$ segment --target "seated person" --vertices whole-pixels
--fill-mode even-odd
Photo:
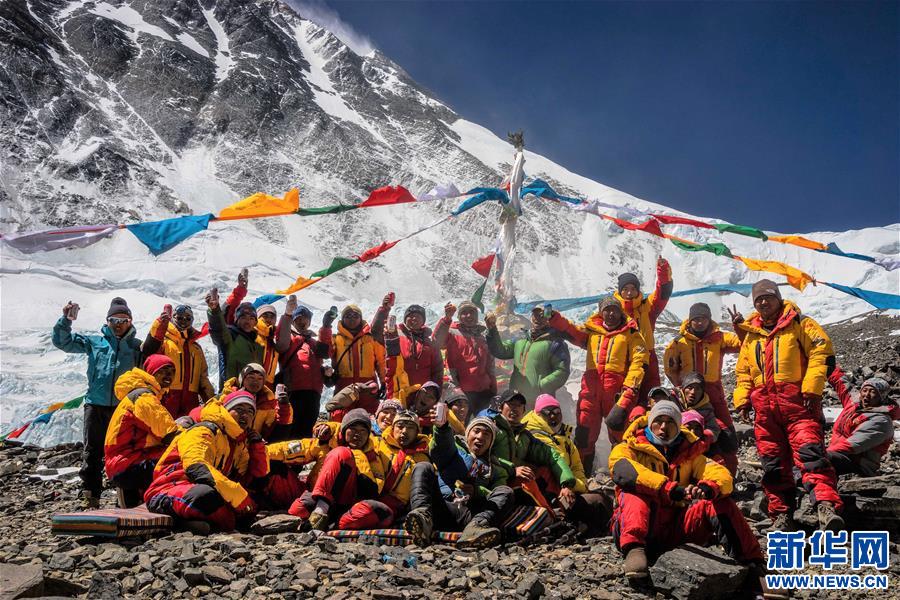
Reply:
[[[706,458],[703,453],[706,447],[692,432],[680,426],[682,415],[677,404],[664,400],[656,403],[646,417],[641,417],[626,430],[622,443],[613,448],[609,460],[609,468],[616,486],[617,506],[610,526],[617,545],[625,555],[625,575],[633,582],[649,577],[646,548],[663,551],[684,543],[708,544],[715,536],[731,556],[740,562],[750,564],[759,572],[762,568],[763,557],[758,541],[735,503],[729,496],[733,487],[732,477],[726,468]]]
[[[351,383],[336,391],[331,398],[325,405],[325,410],[330,420],[339,423],[348,411],[357,408],[365,408],[370,405],[371,399],[379,395],[379,384],[375,379],[365,382]],[[377,404],[370,413],[374,415],[377,408]]]
[[[465,393],[458,389],[454,389],[447,392],[444,396],[449,409],[453,416],[450,419],[451,426],[456,434],[463,435],[465,427],[470,415],[470,402],[468,397]]]
[[[220,399],[239,389],[247,391],[254,395],[256,400],[256,410],[253,428],[263,439],[269,439],[275,429],[276,424],[284,426],[290,425],[293,420],[292,410],[287,392],[282,392],[279,398],[265,383],[266,372],[262,365],[257,363],[248,363],[241,371],[239,375],[224,382],[223,391]]]
[[[457,543],[458,548],[483,548],[500,542],[502,534],[498,527],[514,505],[514,493],[506,484],[511,473],[491,453],[496,434],[496,424],[488,417],[477,417],[467,425],[464,436],[455,437],[447,421],[436,423],[430,446],[430,455],[433,463],[421,462],[414,467],[410,495],[410,509],[403,526],[413,537],[417,546],[429,545],[434,528],[444,531],[463,531]]]
[[[404,410],[402,405],[398,400],[388,399],[381,402],[372,420],[372,434],[380,437],[386,429],[390,427],[399,411]]]
[[[702,375],[696,372],[688,372],[682,376],[682,387],[678,389],[681,409],[687,411],[696,411],[704,418],[704,429],[710,433],[708,457],[718,456],[734,477],[736,473],[738,465],[737,453],[738,445],[736,434],[722,423],[716,415],[716,410],[705,390],[706,383]]]
[[[573,488],[577,485],[577,481],[570,468],[568,463],[555,448],[554,444],[549,445],[538,440],[522,421],[526,406],[525,396],[514,390],[508,389],[500,395],[500,414],[494,417],[498,430],[497,440],[494,451],[499,459],[509,461],[515,469],[515,480],[511,482],[512,488],[524,487],[528,494],[517,494],[517,499],[530,503],[535,502],[539,505],[544,505],[542,495],[559,496],[560,504],[566,509],[571,508],[575,500]],[[538,489],[535,489],[531,481],[537,483]]]
[[[844,408],[834,423],[831,440],[827,449],[828,457],[838,474],[855,473],[865,476],[875,476],[879,471],[881,460],[891,447],[894,433],[892,421],[900,419],[900,408],[896,402],[889,398],[890,384],[882,378],[875,377],[865,380],[860,388],[858,401],[854,401],[848,388],[846,377],[838,366],[827,379],[838,394]]]
[[[355,518],[351,510],[356,503],[362,500],[375,500],[381,495],[385,482],[385,476],[390,466],[384,453],[379,451],[377,438],[371,435],[371,422],[369,412],[362,408],[356,408],[347,412],[341,421],[337,446],[328,452],[321,464],[310,491],[305,492],[291,507],[290,514],[305,518],[312,530],[327,531],[331,522],[336,521],[339,528],[343,528]]]
[[[158,460],[180,429],[162,402],[175,374],[175,366],[172,360],[164,354],[153,354],[144,362],[143,369],[134,368],[119,377],[115,385],[115,394],[119,401],[111,418],[105,441],[105,466],[107,477],[119,490],[119,503],[121,508],[130,508],[142,503],[143,494],[153,479],[153,471]]]
[[[550,394],[543,394],[536,399],[535,410],[526,414],[522,422],[535,438],[555,448],[566,461],[575,477],[576,483],[572,489],[576,494],[574,505],[567,513],[567,517],[576,522],[583,523],[590,534],[599,535],[608,523],[610,515],[610,510],[602,494],[588,493],[587,479],[579,453],[572,438],[572,427],[564,423],[559,402]]]
[[[320,421],[314,424],[311,438],[284,441],[267,444],[266,449],[270,464],[270,473],[263,479],[253,483],[253,498],[261,508],[272,510],[288,510],[307,490],[307,482],[313,482],[324,458],[330,450],[336,446],[337,438],[335,433],[340,424]],[[315,463],[313,470],[305,480],[299,477],[299,469],[310,463]]]
[[[161,457],[154,472],[154,479],[144,496],[148,509],[152,512],[169,515],[185,523],[197,533],[208,533],[211,525],[221,531],[233,531],[237,519],[248,519],[256,514],[257,509],[244,484],[268,474],[268,462],[264,440],[253,429],[255,413],[255,397],[245,390],[238,390],[227,396],[222,403],[211,402],[202,407],[200,422],[193,425],[176,437]],[[223,466],[228,466],[227,472],[222,471]]]

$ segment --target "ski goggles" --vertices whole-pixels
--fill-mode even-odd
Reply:
[[[131,318],[123,317],[109,317],[106,322],[114,326],[118,325],[129,324],[132,322]]]

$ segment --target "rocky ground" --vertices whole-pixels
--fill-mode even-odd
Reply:
[[[50,535],[50,515],[78,508],[77,446],[66,446],[50,449],[7,447],[0,449],[0,540],[0,597],[23,597],[20,593],[61,597],[107,598],[138,597],[153,599],[216,596],[224,598],[368,598],[376,599],[435,598],[660,598],[667,595],[686,600],[695,598],[752,597],[738,590],[747,572],[724,559],[718,549],[681,548],[661,556],[651,571],[654,589],[631,589],[621,576],[621,558],[609,537],[583,540],[567,537],[527,545],[512,545],[481,552],[461,552],[447,546],[397,548],[360,543],[340,543],[306,533],[277,533],[277,523],[256,533],[218,534],[203,538],[182,531],[158,538],[117,543],[89,538],[57,537]],[[890,529],[892,539],[888,597],[900,588],[900,450],[896,445],[884,465],[885,476],[867,480],[843,478],[839,486],[848,506],[846,516],[851,529]],[[875,316],[858,323],[842,323],[830,328],[842,364],[860,380],[877,372],[897,386],[900,376],[900,338],[892,333],[900,327],[897,318]],[[767,525],[759,482],[761,477],[749,427],[743,427],[742,467],[734,496],[763,541]],[[795,592],[796,598],[875,597],[876,592]],[[814,524],[804,501],[795,515],[801,524]],[[115,503],[110,489],[102,497],[108,507]],[[849,569],[836,568],[831,573],[848,573]]]

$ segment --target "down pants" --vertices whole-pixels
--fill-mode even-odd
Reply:
[[[823,428],[817,412],[805,409],[799,385],[786,383],[769,385],[752,390],[750,397],[755,413],[754,433],[764,472],[762,485],[768,500],[768,514],[773,518],[779,514],[793,511],[795,500],[795,484],[793,470],[795,466],[800,470],[803,486],[808,492],[814,506],[821,501],[831,502],[839,512],[843,505],[836,489],[836,474],[826,455]]]
[[[705,383],[705,392],[710,401],[717,419],[729,429],[734,431],[734,423],[726,401],[725,394],[721,381]]]
[[[731,557],[741,562],[754,562],[763,560],[762,552],[756,537],[734,501],[728,497],[711,500],[698,500],[686,507],[664,506],[657,500],[647,496],[617,490],[617,504],[611,523],[611,531],[618,547],[624,552],[636,546],[647,546],[659,551],[664,551],[685,543],[708,544],[714,540],[721,544]]]
[[[234,530],[236,521],[235,511],[230,504],[226,502],[214,487],[204,484],[197,484],[185,481],[176,483],[163,491],[155,494],[147,502],[148,509],[152,512],[163,514],[186,520],[206,521],[221,531],[226,532]]]
[[[583,374],[576,412],[576,426],[574,440],[585,465],[593,465],[594,449],[601,430],[603,420],[616,403],[617,395],[621,392],[624,380],[624,374],[620,373],[606,372],[601,373],[596,370],[588,370]],[[610,440],[613,444],[621,440],[621,432],[616,433],[608,429]]]
[[[390,496],[379,496],[376,484],[368,478],[359,474],[352,451],[348,447],[340,446],[329,452],[317,477],[312,490],[305,492],[293,502],[288,511],[292,515],[308,518],[319,499],[327,501],[330,507],[329,514],[332,520],[337,518],[337,528],[342,529],[362,529],[385,528],[391,525],[403,507],[399,501]]]
[[[410,510],[426,509],[432,517],[433,526],[435,531],[461,531],[472,521],[484,526],[499,527],[514,506],[514,492],[509,486],[496,486],[486,498],[472,497],[466,502],[455,502],[444,497],[441,491],[437,473],[433,465],[428,462],[419,462],[413,470],[410,502]]]

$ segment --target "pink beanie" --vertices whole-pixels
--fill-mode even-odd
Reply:
[[[685,425],[692,422],[698,423],[702,427],[700,428],[705,428],[705,421],[702,415],[698,412],[694,410],[689,410],[682,413],[682,420],[680,424]]]
[[[549,394],[540,394],[536,399],[534,411],[537,413],[539,413],[545,409],[552,407],[561,408],[560,404],[555,398],[555,397]]]

